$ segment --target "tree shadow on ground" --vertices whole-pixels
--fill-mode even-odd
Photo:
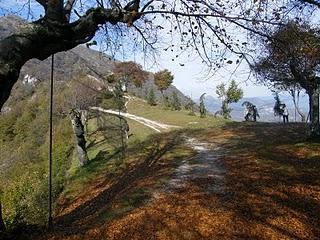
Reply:
[[[100,184],[103,190],[86,202],[66,214],[55,219],[56,226],[55,239],[64,239],[65,235],[69,239],[81,239],[82,234],[86,234],[89,229],[102,227],[107,221],[94,221],[110,210],[111,205],[115,200],[125,198],[132,189],[143,181],[155,179],[167,174],[168,167],[161,159],[180,144],[181,136],[185,135],[196,138],[200,141],[209,143],[226,150],[224,155],[218,156],[226,170],[225,181],[225,193],[209,194],[205,193],[208,184],[216,183],[207,179],[197,179],[190,181],[185,198],[183,192],[173,193],[168,193],[166,198],[168,202],[154,200],[152,212],[146,202],[149,197],[148,193],[141,193],[133,204],[135,208],[146,207],[138,213],[144,215],[139,220],[135,219],[121,229],[121,237],[112,239],[142,239],[147,236],[151,239],[156,239],[155,234],[156,230],[161,233],[167,230],[167,239],[317,239],[320,234],[320,222],[318,214],[320,211],[319,144],[306,143],[306,126],[301,124],[290,124],[286,125],[270,123],[229,123],[221,128],[196,129],[173,132],[137,145],[131,149],[132,153],[140,151],[135,160],[125,168],[122,174],[112,181],[107,177]],[[102,232],[110,229],[100,228]],[[188,208],[193,204],[197,207]],[[101,239],[97,235],[95,239]],[[206,229],[202,231],[204,225]]]
[[[103,189],[103,186],[107,186],[106,188],[90,199],[66,214],[55,218],[55,234],[60,234],[64,236],[76,233],[80,234],[85,232],[89,229],[102,223],[98,223],[94,220],[109,210],[112,203],[117,197],[122,196],[131,189],[137,185],[139,181],[151,177],[156,178],[163,174],[166,169],[164,164],[159,164],[161,158],[175,147],[181,143],[181,138],[176,134],[173,136],[169,136],[156,139],[152,139],[152,142],[145,143],[135,147],[130,151],[135,152],[137,148],[142,152],[144,156],[139,156],[139,160],[124,169],[123,173],[115,179],[111,181],[108,177],[99,184]],[[136,207],[145,202],[145,199],[140,199]],[[146,194],[143,198],[147,198]],[[148,147],[145,149],[142,147]]]
[[[226,169],[225,184],[225,193],[214,194],[218,197],[221,207],[233,217],[227,228],[226,239],[268,239],[272,238],[283,239],[317,239],[320,235],[320,219],[319,215],[320,209],[320,179],[319,175],[320,165],[320,145],[315,142],[311,142],[306,133],[308,128],[306,124],[247,123],[228,123],[220,129],[212,128],[187,130],[186,134],[202,141],[210,143],[225,150],[225,156],[220,156],[223,160]],[[215,185],[214,180],[205,177],[201,179],[193,179],[192,183],[204,195],[209,185]],[[203,206],[210,207],[210,201],[204,200]],[[219,233],[216,235],[206,239],[219,239]],[[216,207],[211,211],[216,212]],[[225,226],[220,226],[221,230]]]
[[[318,173],[320,169],[320,145],[309,142],[306,133],[307,126],[303,124],[290,124],[286,125],[273,123],[243,124],[238,126],[234,123],[224,126],[224,131],[232,131],[235,135],[231,136],[224,147],[229,148],[233,154],[225,158],[227,173],[226,177],[228,189],[232,197],[222,203],[235,214],[235,222],[247,223],[244,228],[246,233],[254,233],[258,227],[261,239],[267,239],[267,232],[281,238],[308,239],[314,239],[320,235],[320,219],[318,214],[320,210],[320,179]],[[307,153],[312,152],[315,156]]]

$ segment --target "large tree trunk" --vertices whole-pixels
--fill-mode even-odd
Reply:
[[[320,138],[320,134],[319,117],[319,95],[318,91],[314,91],[312,95],[312,113],[311,130],[311,137],[316,138]]]
[[[0,202],[0,235],[1,237],[1,233],[5,232],[6,229],[5,226],[2,215],[2,211],[1,200]]]
[[[317,90],[313,90],[313,91],[308,92],[309,100],[309,111],[311,127],[311,137],[316,137],[316,138],[320,137],[319,115],[319,94]]]
[[[101,8],[91,9],[83,16],[74,22],[68,23],[66,18],[61,17],[62,12],[61,5],[47,5],[46,16],[36,22],[20,24],[15,34],[0,40],[0,110],[8,98],[13,86],[18,79],[21,68],[27,61],[33,58],[43,60],[55,53],[68,50],[78,45],[89,41],[94,37],[99,25],[108,22],[115,24],[119,22],[126,22],[134,20],[138,18],[135,14],[133,19],[133,12],[128,12],[117,8],[113,9],[107,9]],[[51,3],[58,1],[48,1]]]
[[[72,110],[70,114],[71,122],[72,122],[73,130],[75,134],[77,142],[77,146],[76,146],[78,154],[80,166],[81,166],[85,165],[88,161],[88,158],[86,148],[86,144],[85,135],[84,126],[81,120],[81,116],[80,112],[76,111],[77,110]]]
[[[306,121],[306,117],[304,113],[300,110],[299,105],[299,91],[296,98],[296,96],[295,91],[290,91],[290,96],[291,94],[292,98],[296,112],[298,113],[300,117],[302,122],[305,122]]]

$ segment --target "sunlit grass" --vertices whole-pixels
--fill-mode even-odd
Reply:
[[[128,105],[128,111],[129,113],[144,117],[152,120],[167,124],[190,128],[205,128],[207,127],[221,125],[227,121],[220,118],[215,118],[212,116],[208,116],[205,118],[201,118],[197,112],[195,117],[189,114],[189,111],[185,110],[175,111],[170,110],[166,110],[160,105],[155,106],[151,106],[144,101],[140,99],[136,98],[136,99],[130,101]]]

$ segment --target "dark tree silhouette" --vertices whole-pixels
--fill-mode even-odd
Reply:
[[[315,136],[320,135],[319,116],[319,93],[318,89],[319,85],[317,74],[320,66],[320,49],[319,44],[320,38],[319,29],[314,29],[306,24],[301,24],[294,22],[290,22],[278,28],[272,35],[272,40],[265,44],[265,52],[253,68],[258,75],[258,79],[267,85],[270,84],[276,88],[300,85],[305,90],[309,97],[309,104],[311,127],[311,135]]]
[[[205,95],[207,93],[203,93],[200,97],[200,116],[201,118],[205,118],[207,113],[207,109],[206,109],[204,101]]]

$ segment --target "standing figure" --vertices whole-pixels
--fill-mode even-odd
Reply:
[[[249,121],[249,115],[250,115],[248,107],[246,106],[244,109],[244,117],[245,121]]]
[[[257,117],[260,117],[258,113],[258,110],[256,106],[250,102],[248,101],[246,101],[242,103],[242,107],[243,106],[245,107],[244,112],[244,117],[245,121],[255,121],[253,122],[257,121]]]
[[[257,117],[260,117],[258,113],[257,107],[254,105],[253,104],[252,109],[253,115],[252,113],[253,117],[253,121],[256,122],[257,121]]]
[[[285,104],[283,104],[282,107],[282,113],[283,119],[283,123],[288,123],[288,119],[289,113],[287,108]]]

